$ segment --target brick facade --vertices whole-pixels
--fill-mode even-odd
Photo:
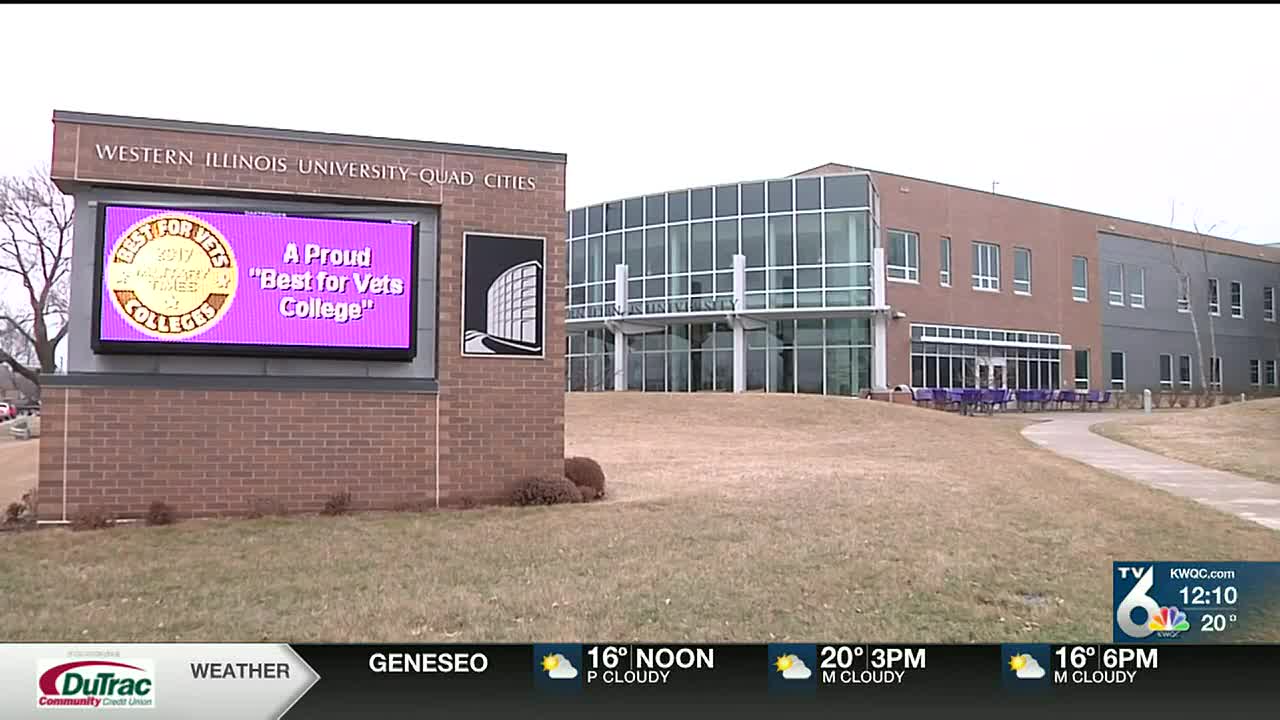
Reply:
[[[1280,263],[1280,249],[1270,248],[996,194],[877,171],[870,171],[881,198],[882,245],[888,230],[904,230],[919,233],[920,284],[887,281],[887,299],[895,311],[906,312],[906,317],[889,321],[887,361],[889,387],[910,383],[910,323],[932,323],[1061,333],[1063,343],[1089,351],[1091,387],[1104,387],[1103,307],[1107,300],[1100,253],[1099,233],[1110,233],[1167,245],[1171,236],[1181,247],[1198,248],[1203,244],[1210,252]],[[975,291],[971,286],[973,241],[993,243],[1000,247],[1001,287],[998,293]],[[1015,295],[1012,285],[1015,246],[1031,250],[1032,294]],[[1088,301],[1079,303],[1072,298],[1072,257],[1085,257],[1088,262]],[[951,237],[951,286],[946,288],[939,283],[940,239]],[[1062,387],[1073,387],[1075,352],[1062,352]],[[851,171],[849,166],[828,164],[800,174]]]
[[[888,303],[907,317],[890,321],[887,352],[888,385],[910,384],[910,323],[933,323],[1061,333],[1063,342],[1079,349],[1090,349],[1091,378],[1101,378],[1101,314],[1097,297],[1100,280],[1095,218],[1084,213],[1034,204],[1008,197],[875,172],[872,177],[880,191],[883,232],[905,229],[919,234],[920,262],[919,284],[887,282]],[[971,287],[973,241],[993,243],[1000,247],[1001,286],[999,292],[980,292]],[[1031,250],[1032,292],[1026,296],[1013,293],[1012,283],[1015,246]],[[1082,304],[1071,297],[1072,256],[1088,258],[1090,301]],[[951,286],[946,288],[939,283],[940,247],[943,236],[951,238]],[[1074,353],[1063,352],[1062,378],[1072,378]]]
[[[357,509],[389,508],[408,500],[451,505],[466,500],[503,501],[520,477],[559,474],[563,471],[564,347],[564,156],[448,146],[428,150],[404,142],[302,134],[287,139],[278,131],[193,125],[190,130],[165,121],[144,128],[150,121],[55,115],[52,176],[68,195],[85,186],[195,190],[250,197],[373,201],[439,207],[438,328],[438,393],[288,389],[258,390],[111,386],[87,380],[47,387],[43,394],[40,487],[42,519],[57,520],[92,505],[126,515],[140,515],[152,501],[164,500],[184,515],[238,514],[256,497],[277,497],[292,511],[316,511],[331,493],[349,489]],[[546,237],[544,359],[516,359],[461,357],[462,236],[466,230]],[[392,181],[199,167],[203,154],[225,152],[362,163],[465,170],[474,174],[475,186],[426,185],[414,177]],[[96,144],[186,149],[197,157],[195,167],[99,160]],[[484,187],[489,173],[535,178],[536,189],[528,191]],[[72,292],[92,292],[92,283],[79,283]]]

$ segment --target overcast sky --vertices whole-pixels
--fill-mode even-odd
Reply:
[[[349,7],[319,6],[8,7],[0,31],[7,68],[0,122],[0,173],[16,173],[49,159],[52,109],[60,109],[515,147],[568,153],[568,205],[708,183],[779,176],[833,161],[989,190],[994,179],[1002,193],[1164,224],[1173,199],[1181,204],[1178,224],[1221,222],[1226,234],[1250,242],[1280,242],[1276,192],[1279,51],[1274,38],[1280,14],[1275,7],[1177,6],[912,7],[740,6]]]

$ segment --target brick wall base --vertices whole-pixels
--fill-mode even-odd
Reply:
[[[40,515],[43,520],[59,520],[68,517],[85,508],[102,507],[122,517],[138,517],[157,499],[172,505],[180,516],[241,515],[258,497],[278,500],[288,512],[317,512],[331,494],[350,490],[353,510],[390,509],[406,502],[434,504],[436,496],[436,395],[403,393],[213,391],[122,388],[50,388],[43,397],[40,451]],[[506,501],[519,476],[563,470],[556,444],[538,437],[525,453],[515,430],[491,419],[483,436],[460,437],[454,427],[452,455],[466,458],[469,442],[500,439],[507,443],[504,468],[466,468],[471,476],[462,478],[442,468],[441,505]]]
[[[868,399],[908,405],[914,404],[911,393],[899,391],[891,391],[867,391],[864,396]]]

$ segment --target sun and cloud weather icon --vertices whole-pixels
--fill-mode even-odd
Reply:
[[[579,673],[577,669],[568,658],[559,653],[555,653],[543,657],[541,664],[542,669],[546,672],[549,678],[555,680],[569,680],[577,678]]]
[[[1158,612],[1152,614],[1149,624],[1150,630],[1159,632],[1164,631],[1186,631],[1190,629],[1186,614],[1174,605],[1170,607],[1161,607]]]
[[[781,644],[770,643],[767,650],[768,669],[769,675],[768,684],[770,692],[786,694],[808,694],[816,691],[819,677],[816,671],[818,667],[816,645],[787,643]]]
[[[808,680],[812,675],[812,671],[801,658],[794,654],[785,654],[777,658],[774,664],[778,672],[781,673],[782,678],[788,680]]]
[[[555,695],[574,694],[582,692],[584,682],[582,648],[580,644],[536,644],[533,649],[532,664],[534,684],[538,691]]]
[[[1052,685],[1051,647],[1047,644],[1025,643],[1027,644],[1002,644],[1000,656],[1002,664],[1002,683],[1005,688],[1013,692],[1041,692]]]
[[[1045,677],[1046,671],[1034,656],[1028,653],[1023,653],[1011,657],[1009,661],[1009,666],[1014,672],[1018,679],[1024,679],[1037,680]]]

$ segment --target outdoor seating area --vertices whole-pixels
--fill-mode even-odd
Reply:
[[[1094,408],[1099,409],[1111,403],[1111,390],[1035,389],[1012,390],[1008,389],[973,388],[911,388],[912,398],[916,405],[938,409],[959,411],[962,415],[993,414],[998,407],[1002,412],[1008,410],[1010,405],[1021,412],[1072,409],[1084,411]]]

